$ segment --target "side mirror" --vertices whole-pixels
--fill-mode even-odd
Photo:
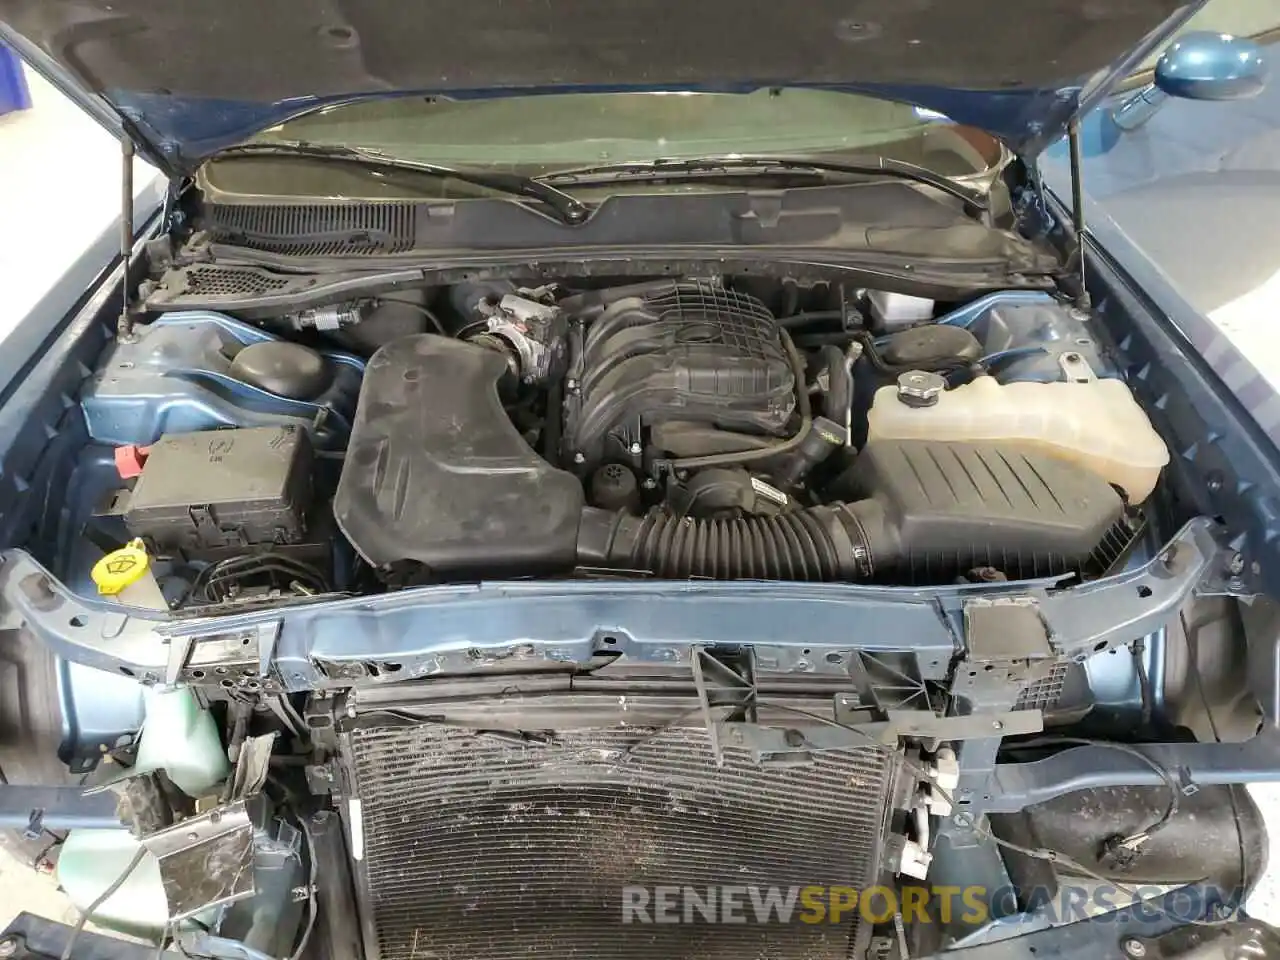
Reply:
[[[1209,101],[1237,100],[1256,96],[1265,86],[1269,69],[1261,47],[1252,40],[1227,34],[1199,31],[1182,35],[1161,56],[1154,67],[1154,82],[1136,93],[1111,113],[1116,126],[1125,131],[1134,130],[1146,123],[1169,97]]]
[[[1206,32],[1191,32],[1179,38],[1159,58],[1154,69],[1154,86],[1166,95],[1186,99],[1217,101],[1242,99],[1256,96],[1265,86],[1268,71],[1266,61],[1258,44],[1251,40],[1226,34]]]

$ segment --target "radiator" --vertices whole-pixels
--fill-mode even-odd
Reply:
[[[744,749],[725,748],[718,768],[705,729],[674,728],[652,731],[601,729],[558,731],[549,742],[534,743],[437,725],[360,729],[347,740],[348,764],[362,811],[363,859],[359,872],[370,960],[501,960],[518,957],[671,960],[847,960],[858,934],[856,919],[839,923],[756,922],[749,905],[746,923],[707,923],[695,912],[689,924],[623,923],[623,888],[673,885],[702,891],[724,885],[764,888],[815,885],[865,886],[876,881],[894,765],[888,752],[869,746],[815,753],[811,765],[760,767]]]

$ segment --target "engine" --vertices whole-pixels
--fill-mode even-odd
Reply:
[[[869,438],[857,456],[850,444],[858,380],[867,380],[882,414],[892,404],[934,419],[951,372],[973,373],[981,351],[975,334],[956,326],[900,331],[877,339],[862,331],[803,356],[763,300],[707,282],[668,281],[565,297],[534,310],[507,294],[480,334],[469,341],[426,334],[389,343],[370,362],[334,507],[339,526],[367,561],[381,571],[412,569],[427,579],[613,570],[667,577],[929,582],[985,571],[1016,578],[1084,571],[1098,564],[1098,547],[1123,535],[1127,507],[1104,471],[1091,471],[1037,448],[1036,438],[953,441],[939,429]],[[558,405],[548,402],[539,456],[510,414],[513,372],[528,369],[530,326],[494,337],[522,315],[540,315],[541,331],[562,330],[566,343],[541,343],[538,354],[567,356]]]
[[[654,455],[677,457],[758,448],[764,438],[785,435],[794,410],[797,379],[804,377],[783,346],[774,316],[760,299],[703,282],[663,284],[642,293],[625,290],[597,301],[599,316],[591,318],[592,310],[582,309],[573,330],[565,410],[564,450],[571,461],[593,471],[604,461],[628,461],[638,468],[646,445]]]
[[[366,356],[301,344],[298,330],[319,331],[315,316],[283,318],[274,334],[216,314],[173,314],[118,347],[110,371],[83,399],[90,426],[152,447],[121,447],[131,480],[118,509],[130,534],[183,561],[209,565],[191,595],[208,603],[234,599],[255,577],[260,591],[354,589],[494,577],[605,575],[922,583],[1100,573],[1132,537],[1168,452],[1083,319],[1050,300],[1001,294],[928,322],[896,326],[883,298],[789,299],[768,282],[737,286],[726,280],[663,280],[585,290],[497,283],[456,287],[415,300],[410,316],[381,317],[393,302],[353,304],[323,328],[349,345],[366,344]],[[174,351],[183,355],[183,395],[151,410],[141,393]],[[342,561],[348,543],[359,562]]]

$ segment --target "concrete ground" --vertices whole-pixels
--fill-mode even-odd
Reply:
[[[0,928],[6,926],[22,911],[48,919],[74,925],[79,914],[59,889],[52,875],[38,874],[26,864],[20,862],[7,851],[0,852]]]

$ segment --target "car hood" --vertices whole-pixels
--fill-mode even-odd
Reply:
[[[1003,0],[664,0],[334,0],[165,0],[0,0],[1,34],[46,73],[115,109],[141,149],[171,172],[188,172],[212,153],[298,113],[355,98],[423,94],[467,98],[547,92],[669,90],[739,92],[779,86],[818,86],[910,102],[993,133],[1026,157],[1061,136],[1071,118],[1088,107],[1201,5],[1200,0],[1041,0],[1016,4]]]

